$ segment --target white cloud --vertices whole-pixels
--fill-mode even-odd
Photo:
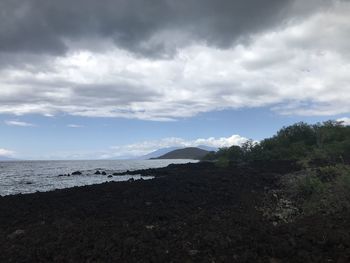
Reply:
[[[215,137],[205,138],[200,138],[192,140],[185,140],[187,139],[173,137],[169,138],[165,138],[158,140],[154,140],[146,141],[130,144],[113,146],[108,149],[97,151],[70,151],[54,152],[49,155],[37,157],[40,159],[64,159],[66,160],[73,159],[124,159],[133,158],[145,155],[158,149],[170,147],[190,147],[203,146],[203,145],[217,148],[228,147],[235,145],[240,145],[248,140],[240,135],[233,135],[228,137],[214,138]]]
[[[13,126],[26,127],[34,127],[35,125],[31,123],[15,120],[8,120],[4,122],[6,123],[5,124],[9,126]]]
[[[0,156],[3,157],[10,157],[14,155],[14,152],[10,150],[6,149],[0,148]]]
[[[345,117],[337,119],[338,122],[342,122],[343,125],[350,126],[350,118],[348,117]]]
[[[241,145],[248,140],[248,139],[239,135],[233,135],[229,137],[225,137],[217,138],[212,137],[205,139],[198,139],[194,141],[190,142],[190,146],[195,146],[204,145],[218,148],[229,147],[235,145]]]
[[[0,113],[13,113],[19,115],[33,113],[52,115],[61,112],[79,116],[120,117],[162,121],[193,116],[199,113],[215,110],[267,106],[281,114],[314,115],[329,115],[344,114],[350,112],[350,74],[350,48],[349,44],[350,26],[350,2],[340,1],[334,6],[326,11],[320,11],[303,20],[291,23],[272,31],[268,31],[251,37],[251,43],[244,45],[240,44],[227,49],[219,49],[199,43],[179,49],[177,55],[168,59],[151,59],[134,55],[118,48],[111,44],[105,43],[105,52],[78,50],[74,43],[69,43],[74,48],[64,57],[56,57],[46,70],[42,70],[40,65],[34,64],[29,67],[15,67],[3,68],[0,72]]]
[[[67,126],[67,127],[72,128],[83,128],[86,126],[75,124],[70,124],[68,125]]]
[[[116,146],[112,147],[112,152],[108,154],[112,157],[133,156],[141,156],[162,148],[173,147],[191,147],[204,146],[202,145],[218,148],[229,147],[233,145],[241,145],[249,139],[243,137],[239,135],[231,135],[233,136],[227,137],[216,138],[212,137],[204,139],[205,138],[200,138],[193,140],[187,140],[180,138],[173,137],[171,138],[165,138],[160,140],[148,141],[133,144]]]

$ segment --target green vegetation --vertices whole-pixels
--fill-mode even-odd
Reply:
[[[297,193],[301,196],[307,198],[308,198],[314,195],[318,195],[324,192],[325,188],[325,184],[317,177],[312,174],[301,178],[297,181]]]
[[[320,168],[306,170],[306,174],[298,179],[291,187],[296,189],[294,194],[297,195],[302,208],[305,214],[311,214],[322,211],[324,213],[332,213],[350,208],[350,166],[338,164],[333,166],[327,166]]]
[[[240,146],[233,146],[229,148],[224,148],[215,153],[211,153],[205,156],[204,160],[214,161],[220,167],[228,167],[233,164],[260,161],[293,160],[300,164],[302,170],[294,174],[289,175],[294,179],[289,182],[286,189],[287,196],[295,203],[297,203],[300,210],[305,214],[312,214],[317,212],[326,213],[332,213],[346,209],[350,209],[350,166],[345,164],[350,164],[350,127],[334,121],[327,121],[327,122],[310,125],[302,122],[283,128],[272,137],[257,143],[251,140]]]
[[[342,163],[346,160],[350,160],[350,127],[342,125],[342,123],[334,121],[327,121],[327,122],[311,125],[302,122],[283,128],[272,137],[256,143],[251,140],[240,146],[235,146],[220,149],[217,153],[212,153],[204,157],[203,160],[220,161],[220,163],[241,162],[247,162],[257,160],[286,160],[290,159],[297,160],[307,166],[310,161],[317,160],[322,160],[331,163]]]

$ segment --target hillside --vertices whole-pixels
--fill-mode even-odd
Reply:
[[[189,147],[187,148],[179,149],[175,150],[156,158],[152,158],[155,159],[193,159],[197,160],[201,159],[209,153],[209,151],[205,150],[195,147]]]
[[[137,158],[138,159],[143,160],[156,159],[159,157],[178,149],[183,149],[183,148],[176,146],[172,147],[170,147],[162,148]],[[217,148],[204,145],[200,145],[195,148],[197,148],[211,152],[215,152],[219,150]]]
[[[162,148],[154,151],[142,156],[141,156],[136,159],[145,160],[154,159],[159,157],[160,156],[164,155],[172,151],[179,149],[179,147],[165,147],[167,148]]]

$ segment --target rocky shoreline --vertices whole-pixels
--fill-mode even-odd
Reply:
[[[0,262],[350,262],[350,214],[348,210],[337,211],[333,213],[316,213],[308,216],[298,212],[298,203],[293,203],[283,192],[283,178],[298,171],[298,166],[290,161],[265,163],[252,163],[248,165],[232,165],[228,167],[217,167],[212,163],[203,163],[176,165],[171,165],[165,168],[141,170],[127,173],[156,177],[152,181],[144,180],[106,183],[101,185],[78,187],[50,192],[0,197]]]

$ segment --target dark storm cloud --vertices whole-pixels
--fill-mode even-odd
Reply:
[[[0,52],[20,52],[61,54],[67,50],[66,41],[73,41],[95,37],[112,40],[116,45],[134,52],[148,55],[157,53],[174,51],[180,45],[185,45],[194,41],[203,41],[209,45],[221,47],[227,47],[237,40],[241,40],[253,33],[275,26],[280,25],[287,21],[289,12],[294,2],[293,0],[240,0],[236,1],[230,0],[114,0],[61,0],[57,1],[39,0],[2,0],[0,4]]]

